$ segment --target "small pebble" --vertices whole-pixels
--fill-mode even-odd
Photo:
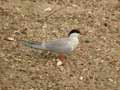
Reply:
[[[62,61],[59,60],[57,63],[57,66],[61,66],[63,64]]]
[[[52,10],[53,9],[49,7],[45,9],[43,10],[47,12],[48,12]]]
[[[4,40],[13,41],[15,40],[13,37],[9,37]]]
[[[83,80],[83,77],[81,75],[80,80]]]
[[[72,4],[72,7],[78,7],[78,5],[74,4]]]
[[[113,82],[113,79],[109,78],[108,80],[111,82]]]
[[[30,88],[32,89],[28,89],[30,90],[34,90],[34,88]]]

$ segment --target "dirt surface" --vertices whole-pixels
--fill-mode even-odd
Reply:
[[[0,0],[0,90],[120,90],[120,0]],[[16,40],[27,40],[42,41],[46,41],[52,39],[56,39],[60,37],[66,37],[68,32],[74,28],[80,28],[81,32],[85,32],[85,35],[81,35],[80,40],[80,44],[76,50],[70,55],[66,56],[66,60],[64,60],[62,66],[57,66],[57,62],[56,55],[52,54],[51,56],[48,52],[43,52],[39,50],[34,50],[18,44]]]

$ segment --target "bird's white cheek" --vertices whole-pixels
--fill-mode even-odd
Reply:
[[[72,45],[71,46],[72,51],[76,48],[79,43],[77,42]]]

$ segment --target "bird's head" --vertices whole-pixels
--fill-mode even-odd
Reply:
[[[81,33],[80,32],[78,29],[73,29],[69,32],[68,36],[71,37],[79,37]]]

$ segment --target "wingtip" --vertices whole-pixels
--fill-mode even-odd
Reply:
[[[32,42],[30,41],[20,40],[16,41],[20,44],[22,44],[26,46],[29,46],[30,47]]]

